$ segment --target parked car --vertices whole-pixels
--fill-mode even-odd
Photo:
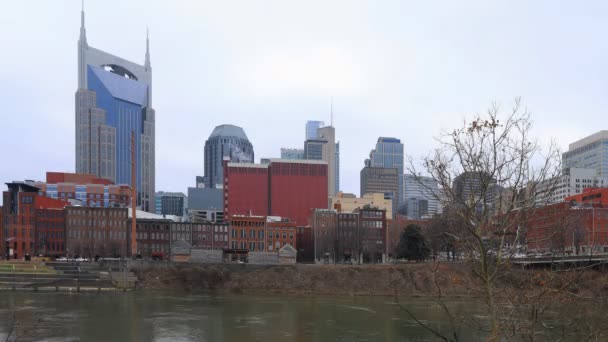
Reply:
[[[56,261],[61,262],[65,262],[69,261],[67,257],[59,257],[61,258],[57,258]]]
[[[74,260],[77,262],[88,262],[89,260],[90,259],[80,257]]]

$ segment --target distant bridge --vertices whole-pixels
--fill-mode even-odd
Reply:
[[[604,264],[608,264],[608,254],[603,254],[601,255],[575,255],[553,256],[534,257],[512,258],[509,261],[513,264],[525,266],[542,265],[566,265],[570,264],[583,265]]]

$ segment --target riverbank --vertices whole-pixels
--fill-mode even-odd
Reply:
[[[131,269],[138,277],[138,289],[207,290],[221,290],[233,292],[263,292],[292,294],[349,295],[380,295],[391,296],[397,293],[401,296],[435,296],[441,289],[442,295],[456,297],[479,296],[479,286],[468,265],[464,263],[410,263],[412,264],[347,266],[339,265],[307,265],[303,264],[284,266],[223,265],[208,265],[176,264],[159,267],[147,266]],[[545,270],[523,270],[519,268],[514,268],[500,276],[497,286],[506,290],[539,290],[550,285],[581,296],[608,295],[608,277],[605,273],[591,269],[576,273]]]

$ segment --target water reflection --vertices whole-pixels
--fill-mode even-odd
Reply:
[[[82,293],[78,294],[43,292],[14,292],[6,291],[0,293],[0,339],[4,341],[10,332],[12,338],[21,341],[231,341],[428,341],[434,340],[424,330],[406,316],[389,297],[350,297],[259,295],[214,295],[160,292],[104,293]],[[428,300],[416,299],[407,302],[408,307],[424,320],[440,327],[444,326],[439,308]],[[464,302],[453,302],[455,308],[465,309],[471,306]],[[479,338],[469,332],[467,341]]]

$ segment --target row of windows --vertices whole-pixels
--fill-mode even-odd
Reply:
[[[91,230],[68,230],[68,238],[81,239],[113,239],[126,240],[126,232],[105,231]]]

